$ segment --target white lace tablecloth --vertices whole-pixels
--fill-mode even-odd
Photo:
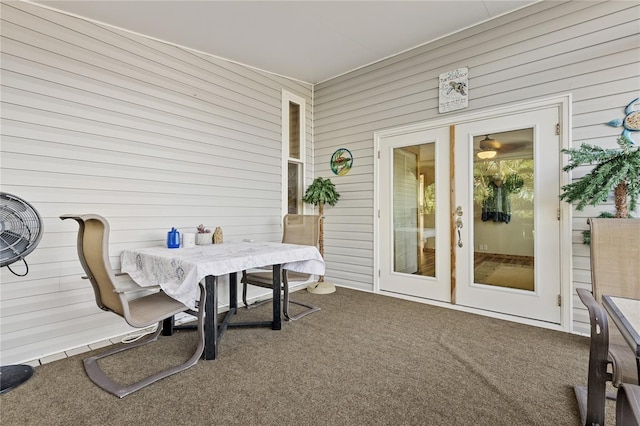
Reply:
[[[166,294],[180,301],[191,308],[195,308],[195,302],[199,297],[199,282],[207,276],[220,276],[253,268],[281,264],[284,269],[316,275],[323,275],[325,271],[325,264],[317,248],[312,246],[265,242],[240,242],[234,243],[199,245],[192,248],[169,249],[165,247],[151,247],[124,251],[121,255],[121,270],[129,274],[134,281],[142,286],[160,285]]]

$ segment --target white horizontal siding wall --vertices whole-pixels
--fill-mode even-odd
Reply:
[[[620,130],[602,124],[614,118],[622,117],[624,106],[640,94],[640,7],[637,2],[551,2],[545,1],[406,52],[315,86],[314,113],[316,174],[331,178],[341,194],[340,204],[327,210],[325,249],[328,279],[340,285],[369,290],[373,290],[374,166],[373,131],[442,118],[438,111],[438,77],[440,73],[461,67],[469,67],[469,108],[447,114],[453,120],[456,115],[570,93],[573,99],[573,147],[585,142],[614,148]],[[590,287],[588,248],[582,245],[580,231],[586,228],[586,218],[612,206],[573,213],[573,287]],[[333,151],[341,146],[350,149],[354,157],[354,167],[347,176],[333,177],[329,168],[329,159]],[[575,295],[574,323],[576,332],[585,332],[586,312]],[[393,27],[394,22],[380,22],[381,28]]]
[[[123,249],[162,244],[170,227],[192,232],[201,223],[211,228],[222,226],[225,241],[248,239],[276,241],[281,239],[281,95],[283,88],[307,101],[307,184],[312,178],[312,86],[107,27],[19,1],[1,3],[1,88],[2,102],[1,189],[31,202],[44,219],[44,235],[37,249],[28,256],[29,274],[22,278],[12,275],[5,267],[0,270],[1,365],[22,362],[112,337],[128,330],[117,317],[97,309],[89,283],[80,279],[82,272],[75,247],[77,223],[58,219],[64,213],[97,213],[107,217],[111,225],[110,255],[114,268],[119,268],[119,255]],[[21,264],[12,265],[21,273]]]

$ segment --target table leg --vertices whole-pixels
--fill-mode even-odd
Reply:
[[[217,313],[218,300],[217,293],[217,277],[211,276],[207,276],[205,279],[206,294],[205,307],[205,340],[204,359],[207,360],[215,359],[217,356],[218,334]]]
[[[281,287],[281,266],[281,264],[273,265],[273,315],[272,330],[281,330],[281,303],[280,299]]]
[[[218,341],[222,336],[227,328],[269,327],[275,330],[281,330],[281,303],[280,298],[281,286],[280,275],[282,270],[280,265],[273,265],[273,308],[271,321],[238,322],[234,323],[230,322],[232,316],[237,313],[237,273],[232,273],[229,275],[230,291],[229,289],[230,296],[229,311],[222,322],[219,325],[217,333]]]
[[[229,310],[235,314],[237,311],[237,272],[229,273]]]
[[[173,334],[175,325],[174,316],[169,317],[164,320],[163,319],[163,324],[162,335],[165,336],[170,336]]]

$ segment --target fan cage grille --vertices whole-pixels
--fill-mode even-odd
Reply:
[[[0,193],[0,268],[9,265],[23,258],[33,251],[39,242],[42,235],[42,221],[40,216],[33,206],[20,198],[7,193]]]

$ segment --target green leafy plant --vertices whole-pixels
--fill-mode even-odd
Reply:
[[[320,254],[324,256],[324,205],[327,204],[334,207],[338,201],[340,196],[331,180],[327,178],[317,177],[307,189],[302,199],[306,203],[318,206],[320,218],[319,243],[319,248]],[[318,282],[323,282],[325,277],[321,276]]]
[[[631,218],[629,210],[636,210],[639,196],[640,196],[640,150],[634,146],[633,142],[622,134],[617,140],[620,149],[607,149],[583,143],[579,148],[563,150],[563,152],[570,154],[570,163],[562,169],[568,172],[580,166],[596,165],[591,171],[577,181],[562,187],[563,192],[559,197],[570,203],[577,201],[576,209],[580,211],[588,205],[596,206],[606,201],[609,195],[614,192],[615,214],[603,212],[597,217],[604,218]],[[590,231],[586,230],[582,232],[584,244],[590,244]]]
[[[502,181],[505,188],[520,199],[533,201],[533,159],[523,159],[515,159],[483,161],[478,161],[474,162],[474,201],[480,204],[493,192],[493,188],[498,181]]]
[[[587,229],[582,231],[583,240],[583,244],[590,245],[590,230]],[[612,213],[606,212],[602,212],[596,217],[601,218],[615,218],[615,217]]]
[[[608,149],[583,143],[579,148],[562,150],[570,155],[570,163],[562,169],[568,172],[580,166],[596,165],[593,169],[580,179],[562,187],[563,192],[559,197],[569,203],[577,202],[576,209],[580,211],[588,205],[596,206],[606,201],[609,195],[613,191],[616,212],[615,218],[629,218],[629,209],[636,210],[640,192],[640,150],[634,146],[633,142],[624,136],[620,136],[617,141],[619,149]]]
[[[435,213],[436,199],[436,187],[434,182],[424,187],[424,205],[425,213],[430,214]]]
[[[327,204],[334,207],[340,196],[331,180],[318,177],[312,183],[307,189],[302,200],[306,203],[319,206],[320,215],[322,215],[324,205]]]
[[[507,175],[504,183],[504,188],[511,193],[516,193],[520,191],[524,185],[524,181],[522,177],[521,177],[516,173],[512,173]]]

